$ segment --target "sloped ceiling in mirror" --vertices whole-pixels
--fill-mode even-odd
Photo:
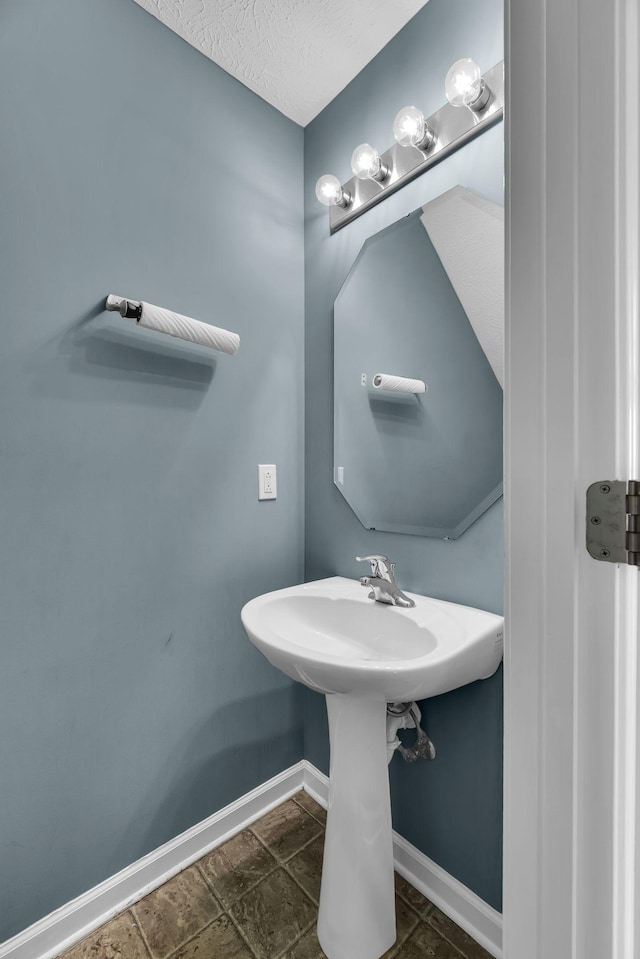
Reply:
[[[298,124],[306,126],[425,4],[427,0],[394,0],[390,4],[377,0],[213,0],[134,0],[143,8],[249,88]]]
[[[426,205],[420,218],[427,231],[486,356],[500,385],[504,387],[504,208],[459,186],[456,187]]]

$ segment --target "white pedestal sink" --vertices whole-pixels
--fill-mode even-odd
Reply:
[[[290,677],[326,695],[331,747],[330,791],[317,936],[328,959],[379,959],[396,939],[391,819],[386,747],[386,703],[420,700],[493,675],[501,660],[503,648],[503,617],[476,609],[407,593],[417,604],[411,609],[373,602],[358,581],[335,577],[269,593],[251,600],[242,610],[242,621],[249,638],[271,663]]]

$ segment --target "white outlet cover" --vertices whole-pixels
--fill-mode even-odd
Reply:
[[[272,500],[277,498],[277,487],[276,464],[258,464],[258,500]]]

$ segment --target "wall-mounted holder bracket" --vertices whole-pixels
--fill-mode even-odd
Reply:
[[[389,176],[382,182],[371,179],[362,180],[354,176],[342,186],[352,199],[347,206],[333,206],[329,207],[330,233],[334,233],[403,186],[502,119],[504,111],[504,60],[484,74],[484,79],[491,92],[491,96],[485,108],[477,113],[466,107],[455,107],[448,103],[426,120],[427,124],[435,133],[435,142],[430,149],[422,150],[416,147],[406,147],[395,144],[381,156],[381,161],[389,170]]]
[[[137,301],[130,300],[124,297],[112,294],[109,294],[106,300],[105,307],[107,311],[118,312],[124,318],[131,318],[140,321],[142,314],[142,303]]]
[[[640,567],[640,481],[613,481],[608,480],[593,483],[587,490],[586,542],[588,552],[596,560],[614,563],[621,563]]]

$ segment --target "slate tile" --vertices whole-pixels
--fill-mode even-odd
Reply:
[[[489,953],[469,935],[448,917],[435,907],[426,920],[440,935],[455,946],[464,959],[492,959]]]
[[[254,959],[250,950],[240,936],[227,915],[223,915],[208,926],[173,955],[171,959]]]
[[[277,864],[273,857],[250,831],[245,830],[200,860],[198,866],[212,887],[215,894],[225,907],[229,906],[267,875]]]
[[[311,897],[317,905],[319,901],[324,847],[324,834],[321,834],[286,863],[286,868]]]
[[[126,911],[105,924],[88,937],[67,951],[61,959],[149,959],[149,954],[133,916],[130,912]]]
[[[396,896],[396,916],[397,944],[399,945],[404,942],[420,922],[418,915],[398,896]]]
[[[230,912],[258,959],[273,959],[292,946],[301,935],[317,919],[317,912],[311,901],[283,869],[277,869],[231,907]]]
[[[192,866],[177,875],[132,907],[132,911],[145,937],[154,959],[163,959],[188,940],[211,921],[220,915],[221,909],[196,866]]]
[[[326,810],[307,793],[303,789],[292,797],[295,802],[308,812],[319,822],[325,826],[327,814]]]
[[[325,955],[322,950],[318,940],[315,925],[297,941],[284,955],[281,959],[325,959]]]
[[[322,832],[322,827],[315,819],[291,799],[272,810],[272,811],[252,825],[251,829],[266,845],[275,857],[281,862],[288,860],[306,844]]]
[[[416,913],[396,894],[395,908],[396,906],[396,930],[397,936],[394,944],[380,959],[389,959],[402,954],[398,950],[418,924],[420,920]]]
[[[433,904],[426,898],[412,885],[398,873],[395,873],[395,879],[396,893],[416,911],[419,916],[423,917],[433,908]]]
[[[429,925],[425,921],[421,921],[415,930],[404,943],[396,947],[390,954],[391,959],[461,959],[461,954],[448,942],[444,939]]]
[[[324,809],[302,791],[176,877],[65,953],[60,959],[279,959],[326,959],[317,938],[316,926],[324,840]],[[492,959],[486,951],[402,877],[395,874],[397,941],[382,959]],[[222,907],[228,909],[232,916],[220,914]]]

